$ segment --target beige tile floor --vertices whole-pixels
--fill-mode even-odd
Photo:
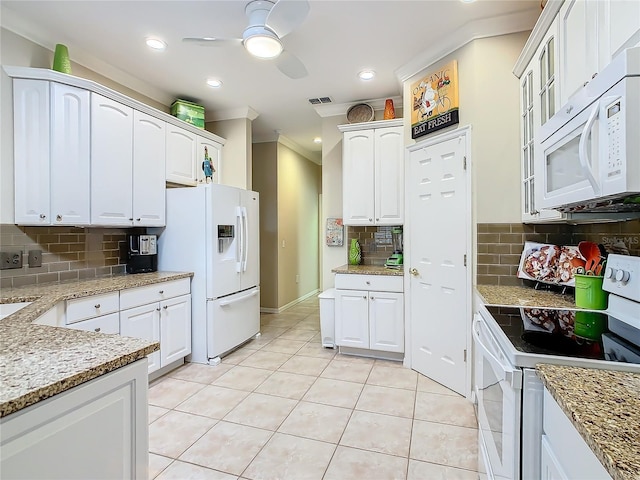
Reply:
[[[399,363],[337,354],[334,350],[322,348],[320,341],[318,299],[313,297],[280,314],[261,315],[262,336],[229,355],[217,367],[188,363],[152,383],[149,392],[149,421],[150,479],[346,480],[466,480],[477,479],[477,429],[472,405],[464,398]]]

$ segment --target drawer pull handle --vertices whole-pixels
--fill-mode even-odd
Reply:
[[[159,293],[159,294],[163,295],[161,294],[164,294],[164,290],[160,290]]]
[[[101,306],[101,304],[96,304],[94,307],[97,309],[99,309]]]
[[[95,328],[94,331],[96,332],[100,332],[101,330],[101,328],[99,327],[97,328]]]

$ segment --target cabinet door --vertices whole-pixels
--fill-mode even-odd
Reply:
[[[51,175],[51,205],[52,225],[88,225],[90,220],[90,94],[88,90],[51,82],[51,154],[50,161]]]
[[[375,217],[374,172],[374,130],[363,130],[361,131],[345,132],[343,138],[343,221],[345,225],[373,225]]]
[[[368,292],[355,290],[336,290],[335,309],[335,321],[336,345],[340,346],[360,348],[369,348],[369,343]]]
[[[132,170],[133,148],[133,109],[97,94],[91,93],[91,223],[95,225],[106,225],[129,226],[133,225],[132,202]]]
[[[395,225],[402,224],[404,220],[404,161],[403,126],[379,129],[374,130],[375,168],[375,224],[380,225]]]
[[[165,366],[190,354],[191,352],[191,295],[185,295],[180,297],[167,300],[160,303],[160,320],[161,366]]]
[[[598,0],[566,0],[558,13],[559,23],[559,41],[561,46],[560,55],[560,87],[561,105],[565,104],[571,95],[575,93],[598,72],[598,35],[593,32],[598,32],[597,17]]]
[[[192,186],[197,183],[196,166],[197,135],[171,124],[167,124],[166,139],[166,182],[174,183]]]
[[[541,476],[542,480],[569,480],[568,478],[562,469],[560,463],[553,452],[549,443],[546,435],[542,435],[541,462]]]
[[[144,339],[156,342],[160,342],[160,303],[154,303],[130,309],[124,310],[120,312],[120,335]],[[160,368],[160,350],[148,355],[148,374]]]
[[[221,146],[220,144],[213,142],[202,137],[198,137],[197,152],[197,162],[196,166],[198,183],[220,183],[220,168]],[[205,169],[206,167],[204,162],[207,157],[211,163],[211,169]],[[211,174],[208,182],[206,174]]]
[[[133,219],[133,226],[165,226],[165,163],[166,149],[165,142],[166,122],[139,111],[133,111],[133,193],[132,197]]]
[[[521,171],[522,179],[521,196],[522,220],[525,222],[534,219],[538,212],[535,208],[534,185],[534,139],[535,111],[534,107],[535,103],[535,99],[533,91],[534,85],[534,71],[533,67],[538,59],[534,58],[526,69],[521,79],[520,97],[521,145]]]
[[[13,79],[14,148],[14,175],[15,223],[19,225],[47,225],[51,222],[50,213],[50,95],[49,82],[43,80]]]
[[[370,348],[374,350],[378,350],[394,352],[404,352],[404,319],[403,294],[399,293],[381,292],[369,292],[369,318],[370,340]]]
[[[600,69],[607,65],[612,59],[626,48],[632,47],[640,44],[640,3],[636,0],[608,0],[599,2],[598,21],[598,32],[601,34]]]

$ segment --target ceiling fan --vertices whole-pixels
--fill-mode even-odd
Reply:
[[[275,2],[268,0],[253,0],[246,5],[245,12],[249,20],[247,28],[243,31],[242,38],[196,37],[185,37],[182,41],[205,46],[243,45],[250,54],[261,59],[273,59],[278,69],[292,79],[298,79],[307,76],[307,70],[303,63],[295,56],[284,49],[281,39],[300,25],[308,15],[309,5],[307,0],[279,0]]]

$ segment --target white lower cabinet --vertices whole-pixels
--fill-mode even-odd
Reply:
[[[543,430],[541,450],[542,450],[541,469],[543,480],[566,480],[573,479],[596,480],[612,480],[610,476],[601,463],[546,388],[543,395]]]
[[[135,288],[122,291],[120,298],[120,335],[141,338],[153,341],[160,342],[160,350],[149,355],[149,374],[185,357],[191,353],[191,299],[189,278],[175,281]]]
[[[148,477],[148,382],[145,359],[121,368],[16,412],[0,420],[0,469],[3,478],[12,479],[105,479],[142,479]]]
[[[335,308],[335,323],[336,345],[346,347],[401,353],[404,352],[404,328],[403,281],[402,277],[387,277],[371,275],[336,275]],[[377,287],[386,287],[386,290],[378,290]]]

